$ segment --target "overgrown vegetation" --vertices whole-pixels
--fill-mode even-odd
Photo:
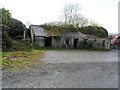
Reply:
[[[26,31],[26,26],[20,21],[16,19],[12,18],[12,16],[10,12],[8,11],[10,10],[5,10],[5,8],[1,8],[3,9],[0,9],[0,12],[2,12],[2,16],[0,16],[0,17],[2,20],[2,50],[5,51],[17,51],[26,50],[30,50],[31,46],[31,43],[30,45],[29,41],[22,40],[23,38],[23,33],[25,29]]]
[[[94,36],[103,37],[108,37],[108,32],[105,28],[97,26],[89,26],[76,28],[72,25],[62,26],[55,26],[49,25],[43,24],[45,25],[40,25],[40,26],[49,31],[56,32],[64,33],[69,32],[75,32],[79,31],[85,34],[96,35]]]
[[[103,37],[108,37],[108,32],[105,28],[97,26],[85,26],[87,27],[83,27],[79,28],[79,31],[85,34],[96,35],[94,36]]]
[[[30,42],[30,40],[26,39],[28,40],[23,40],[23,33],[25,29],[26,31],[26,26],[20,21],[16,19],[12,18],[11,14],[8,9],[7,11],[5,8],[1,8],[3,9],[0,9],[0,12],[2,12],[2,15],[0,16],[0,20],[2,20],[2,24],[0,24],[1,27],[2,25],[2,51],[4,52],[0,52],[1,58],[0,56],[1,61],[0,59],[0,67],[1,65],[2,69],[6,69],[10,68],[14,69],[21,68],[28,68],[32,63],[32,65],[35,64],[40,64],[41,62],[36,60],[38,59],[44,56],[43,55],[44,50],[33,50],[31,49],[36,49]]]
[[[24,68],[29,68],[29,66],[36,64],[41,64],[41,62],[37,60],[42,57],[43,57],[43,52],[44,54],[45,50],[34,50],[32,51],[28,51],[30,52],[25,51],[21,51],[9,52],[3,52],[2,55],[2,59],[4,59],[0,62],[0,66],[2,63],[2,69],[6,69],[10,68],[14,69],[21,68],[26,69]]]

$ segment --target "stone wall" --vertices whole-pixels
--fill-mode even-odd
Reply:
[[[73,40],[77,39],[77,40],[76,44],[77,42],[76,48],[81,49],[86,49],[84,48],[89,49],[110,49],[110,39],[102,39],[88,38],[87,39],[81,38],[75,38],[69,37],[71,38],[59,37],[52,37],[52,43],[51,47],[56,48],[63,48],[61,47],[70,48],[75,48],[74,43],[76,42]],[[43,37],[35,37],[35,43],[39,45],[41,47],[45,47],[45,38]],[[66,40],[67,38],[69,42],[67,43],[66,44]]]
[[[94,49],[110,49],[110,39],[95,39],[91,38],[85,39],[80,38],[78,44],[78,48],[83,49],[83,48]]]
[[[35,43],[41,47],[44,47],[45,45],[45,41],[44,37],[35,37]]]
[[[58,37],[53,37],[52,40],[52,47],[56,48],[57,47],[61,47],[60,40],[62,38]]]

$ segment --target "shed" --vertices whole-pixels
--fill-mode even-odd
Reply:
[[[74,32],[72,31],[62,32],[59,30],[60,31],[56,30],[48,30],[44,29],[38,25],[30,25],[31,40],[37,44],[41,47],[60,47],[75,48],[88,48],[92,47],[99,48],[106,48],[108,49],[110,45],[109,46],[110,42],[109,39],[105,38],[101,38],[93,35],[85,34],[82,33],[78,31]]]

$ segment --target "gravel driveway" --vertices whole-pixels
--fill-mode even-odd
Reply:
[[[109,51],[105,52],[101,51],[97,52],[98,51],[83,51],[71,50],[67,50],[63,51],[47,51],[44,58],[38,60],[44,62],[43,64],[34,66],[31,66],[29,71],[24,71],[20,70],[19,72],[15,72],[7,70],[5,70],[3,71],[2,80],[3,81],[2,84],[3,88],[47,88],[117,88],[118,86],[118,61],[117,63],[118,57],[118,52],[116,51]]]

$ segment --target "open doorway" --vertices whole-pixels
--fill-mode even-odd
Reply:
[[[51,47],[52,45],[52,37],[45,37],[45,47]]]
[[[78,45],[78,39],[74,39],[74,48],[76,49]]]

